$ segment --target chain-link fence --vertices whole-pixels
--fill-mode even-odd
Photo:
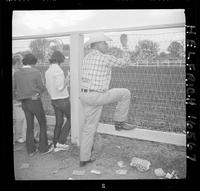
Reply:
[[[113,68],[110,88],[118,87],[127,88],[131,91],[131,101],[128,118],[128,122],[144,128],[167,131],[182,132],[185,128],[186,113],[185,100],[185,32],[184,28],[167,29],[154,30],[136,31],[112,32],[106,33],[114,40],[109,43],[109,54],[115,55],[117,57],[121,57],[123,53],[120,43],[119,38],[122,33],[127,34],[128,38],[129,52],[131,57],[132,65],[125,68]],[[65,37],[45,38],[42,39],[46,39],[46,43],[43,47],[43,51],[40,56],[39,61],[36,67],[41,71],[43,78],[48,66],[48,57],[54,49],[61,49],[65,55],[66,61],[61,65],[66,75],[70,69],[69,63],[70,57],[70,43],[69,36]],[[13,53],[20,53],[24,54],[28,51],[31,51],[36,54],[36,50],[38,45],[36,42],[35,49],[31,46],[31,42],[36,41],[36,39],[31,39],[27,40],[13,40]],[[100,121],[106,123],[113,123],[113,115],[116,104],[110,104],[105,106],[104,105]],[[53,109],[51,105],[50,98],[47,92],[43,96],[43,102],[46,114],[54,115]],[[85,47],[85,55],[91,50],[87,47]],[[85,35],[85,39],[86,41],[89,35]]]

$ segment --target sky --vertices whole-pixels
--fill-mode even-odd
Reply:
[[[14,11],[13,13],[12,28],[13,36],[19,36],[32,35],[43,34],[60,33],[64,32],[89,30],[100,29],[108,29],[119,28],[136,27],[143,26],[158,25],[180,23],[185,23],[185,17],[183,9],[161,9],[163,10],[155,9],[136,10],[132,9],[128,10],[120,10],[55,10],[47,11],[49,10],[31,11]],[[28,49],[29,41],[23,41],[13,41],[13,53],[21,50]],[[177,34],[177,30],[182,30],[180,29],[171,29],[164,31],[171,33],[171,35],[174,30],[176,32],[172,35]],[[147,34],[149,31],[140,31],[140,34]],[[64,43],[70,40],[68,38],[63,38]],[[154,34],[157,32],[160,33],[164,33],[157,30],[152,33]],[[136,40],[132,38],[132,41],[136,42]]]

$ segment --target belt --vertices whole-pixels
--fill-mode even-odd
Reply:
[[[83,89],[82,87],[81,92],[87,93],[88,92],[96,92],[103,93],[105,91],[101,91],[89,89]]]
[[[22,99],[25,100],[33,100],[33,101],[37,100],[41,100],[40,96],[36,95],[35,97],[35,95],[33,96],[28,98]]]
[[[42,99],[39,98],[24,98],[26,99],[22,99],[22,101],[29,100],[35,101],[40,100]]]

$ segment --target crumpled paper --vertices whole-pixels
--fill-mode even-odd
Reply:
[[[130,166],[134,166],[135,167],[140,171],[142,172],[145,171],[149,170],[151,164],[150,161],[144,159],[136,158],[138,157],[133,157],[131,161]]]
[[[159,168],[154,170],[155,175],[159,177],[166,176],[166,174],[163,170],[162,168]]]
[[[91,170],[90,172],[94,174],[100,175],[102,173],[100,171],[96,170]]]
[[[20,168],[23,169],[29,168],[30,164],[28,163],[23,163]]]
[[[74,169],[72,174],[75,175],[80,175],[80,176],[85,174],[85,171],[75,170]]]
[[[120,170],[116,170],[116,174],[124,175],[127,174],[127,170],[123,169],[118,169]]]
[[[126,167],[126,166],[123,161],[118,161],[117,163],[120,168]]]

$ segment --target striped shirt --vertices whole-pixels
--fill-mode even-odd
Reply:
[[[130,64],[130,56],[127,50],[126,49],[123,53],[123,57],[121,58],[117,58],[111,55],[104,54],[97,50],[93,50],[88,54],[86,55],[83,61],[82,72],[81,84],[81,88],[90,89],[101,92],[108,90],[111,78],[111,71],[112,67],[121,67],[126,66]]]

